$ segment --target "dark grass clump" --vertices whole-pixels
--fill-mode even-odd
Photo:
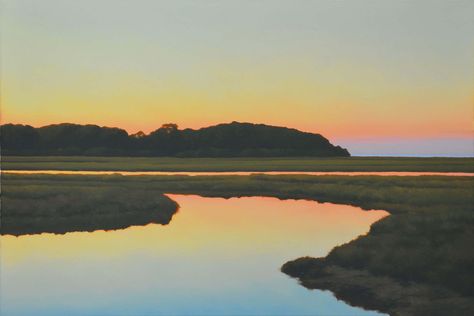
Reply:
[[[112,186],[97,185],[92,184],[85,186],[70,186],[66,185],[56,186],[45,184],[10,185],[7,181],[3,186],[0,233],[5,234],[18,235],[44,233],[63,233],[75,231],[87,231],[121,229],[134,225],[143,225],[151,223],[168,224],[178,208],[178,204],[165,196],[154,191],[138,189],[131,186],[127,188]]]

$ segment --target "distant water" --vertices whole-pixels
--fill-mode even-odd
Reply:
[[[321,172],[303,171],[239,171],[195,172],[181,171],[177,172],[169,171],[83,171],[61,170],[2,170],[2,173],[19,174],[49,174],[94,175],[106,175],[117,174],[129,176],[138,175],[176,175],[199,176],[233,175],[250,175],[254,174],[275,175],[313,175],[317,176],[328,175],[357,176],[431,176],[474,176],[474,173],[460,172],[403,172],[395,171],[391,172],[383,171],[352,172],[326,171]]]
[[[365,211],[351,206],[300,200],[280,200],[268,197],[224,198],[207,198],[189,195],[168,195],[179,203],[180,209],[168,226],[150,225],[106,232],[31,235],[18,237],[1,236],[0,304],[2,316],[15,315],[288,315],[381,315],[349,306],[326,291],[308,290],[278,270],[288,260],[308,255],[317,257],[326,255],[334,246],[347,242],[368,231],[370,224],[387,215],[385,211]]]

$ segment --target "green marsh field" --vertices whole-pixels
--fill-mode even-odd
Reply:
[[[352,171],[357,172],[372,171],[455,172],[474,172],[474,158],[423,158],[377,157],[307,158],[188,158],[144,157],[95,157],[73,156],[56,157],[44,156],[3,156],[2,161],[2,170],[66,170],[89,171],[263,171]]]

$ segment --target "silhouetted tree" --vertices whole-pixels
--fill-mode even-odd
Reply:
[[[6,124],[1,127],[2,137],[2,146],[5,154],[16,155],[28,154],[45,155],[87,155],[108,156],[112,155],[135,156],[168,156],[191,157],[228,157],[251,156],[259,157],[282,156],[319,156],[323,157],[340,156],[349,156],[348,151],[338,146],[334,146],[325,138],[318,134],[306,133],[293,129],[257,124],[233,122],[194,130],[190,129],[179,130],[176,124],[168,123],[147,135],[142,132],[130,135],[124,130],[116,128],[100,127],[96,125],[80,125],[67,123],[47,126],[36,129],[30,126]]]

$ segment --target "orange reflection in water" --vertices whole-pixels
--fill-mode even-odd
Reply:
[[[364,211],[356,207],[302,200],[281,200],[269,197],[219,198],[208,198],[192,195],[168,195],[180,204],[180,209],[169,225],[150,225],[114,231],[97,231],[92,233],[76,232],[63,235],[46,234],[15,237],[1,236],[1,261],[5,268],[37,257],[66,260],[74,260],[87,258],[129,256],[135,253],[145,253],[175,257],[204,256],[227,255],[241,258],[250,257],[257,253],[268,253],[278,261],[274,264],[281,264],[288,260],[307,255],[314,256],[325,256],[334,246],[347,242],[356,237],[367,232],[371,224],[389,214],[384,211]]]

